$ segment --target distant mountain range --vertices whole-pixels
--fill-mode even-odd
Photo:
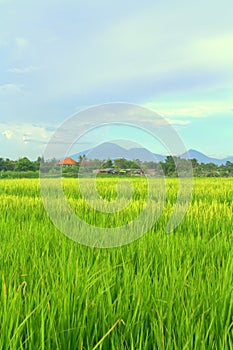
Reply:
[[[227,164],[225,163],[228,161],[229,161],[233,163],[233,156],[228,157],[221,159],[209,157],[202,153],[196,150],[190,149],[189,151],[179,156],[182,158],[187,159],[191,159],[195,158],[200,163],[205,163],[205,164],[209,163],[213,163],[217,165]]]
[[[114,143],[107,142],[98,146],[93,149],[88,149],[70,156],[74,159],[78,161],[80,156],[86,155],[88,159],[95,159],[104,160],[109,158],[113,160],[120,158],[123,158],[131,160],[135,160],[137,159],[141,161],[152,161],[157,162],[166,160],[166,155],[156,154],[150,152],[144,148],[136,148],[126,149]],[[228,160],[233,163],[233,156],[222,159],[213,158],[209,157],[202,153],[196,150],[190,149],[190,150],[180,155],[180,158],[186,159],[190,159],[195,158],[200,163],[213,163],[217,165],[225,164]]]

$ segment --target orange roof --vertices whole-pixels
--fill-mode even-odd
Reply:
[[[59,165],[74,165],[77,163],[71,158],[65,158],[65,159],[58,162]]]

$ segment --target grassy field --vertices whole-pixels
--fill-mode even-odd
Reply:
[[[37,180],[0,180],[1,245],[0,264],[1,279],[0,290],[1,305],[0,314],[0,349],[107,349],[149,350],[154,349],[233,349],[233,252],[232,248],[233,178],[227,179],[196,179],[192,201],[189,209],[183,221],[175,231],[169,234],[165,233],[166,224],[176,197],[176,179],[168,179],[168,191],[164,211],[152,230],[136,241],[128,245],[112,249],[98,249],[80,245],[70,240],[55,228],[44,210]],[[93,213],[86,207],[76,189],[74,180],[64,180],[67,195],[72,206],[83,219],[93,221]],[[112,179],[98,179],[98,188],[103,197],[110,200],[115,196]],[[133,199],[135,209],[145,195],[141,179],[134,179],[134,184],[139,191]],[[124,219],[132,219],[129,209]],[[115,224],[121,218],[115,217]],[[101,223],[101,214],[97,222]]]

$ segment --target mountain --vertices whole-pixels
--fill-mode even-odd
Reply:
[[[209,157],[202,153],[198,151],[191,149],[189,151],[184,153],[185,154],[180,155],[181,158],[186,159],[191,159],[195,158],[200,163],[205,163],[205,164],[209,163],[213,163],[217,165],[221,165],[226,163],[228,161],[233,162],[233,157],[223,158],[225,159],[220,159]]]
[[[110,158],[113,159],[122,158],[126,158],[127,156],[127,150],[120,146],[116,144],[110,143],[103,143],[93,149],[88,150],[88,153],[85,153],[89,159],[98,159],[102,160]]]
[[[70,156],[74,159],[78,161],[80,156],[86,155],[88,159],[95,159],[104,160],[109,158],[113,160],[120,158],[126,158],[124,159],[134,160],[138,159],[142,161],[152,161],[157,162],[166,160],[166,155],[157,154],[149,152],[146,148],[136,148],[126,149],[114,143],[107,142],[98,146],[93,149],[88,149]],[[179,156],[184,159],[189,159],[196,158],[199,163],[213,163],[217,165],[225,164],[228,160],[233,163],[233,157],[229,157],[222,159],[220,159],[209,157],[202,153],[196,150],[191,149]]]
[[[98,146],[93,149],[88,149],[84,151],[75,154],[71,156],[73,159],[78,160],[80,156],[86,155],[88,159],[95,159],[104,160],[109,158],[113,160],[120,158],[126,158],[124,159],[134,160],[138,159],[142,161],[152,161],[157,162],[165,160],[166,156],[149,152],[146,148],[136,148],[126,149],[114,143],[107,142]]]
[[[147,161],[152,161],[157,162],[164,161],[166,158],[166,156],[149,152],[149,151],[144,148],[132,148],[127,151],[128,159],[133,159],[131,160],[137,159]]]

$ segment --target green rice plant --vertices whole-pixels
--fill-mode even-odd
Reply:
[[[166,179],[167,194],[162,214],[151,230],[132,243],[118,248],[100,249],[81,245],[69,239],[56,229],[44,209],[37,179],[0,180],[0,189],[1,250],[0,259],[0,298],[1,302],[0,317],[0,349],[128,349],[132,350],[171,349],[233,349],[233,257],[232,244],[233,178],[195,179],[193,196],[187,214],[179,226],[172,233],[166,234],[166,224],[175,205],[177,192],[177,179]],[[107,213],[96,212],[84,201],[77,185],[77,180],[63,179],[64,190],[67,200],[77,215],[91,224],[101,226],[120,225],[133,219],[142,209],[147,196],[147,187],[145,181],[139,177],[131,179],[134,194],[128,206],[123,212]],[[106,201],[113,202],[117,197],[116,187],[118,178],[98,178],[97,185],[100,196]],[[160,200],[159,181],[154,179],[152,193],[156,207]],[[83,185],[88,189],[90,179],[83,178]],[[90,204],[93,193],[89,193]]]

